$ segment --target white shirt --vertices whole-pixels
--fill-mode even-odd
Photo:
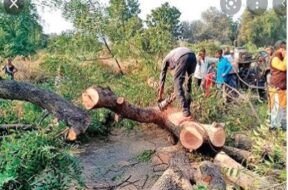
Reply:
[[[208,67],[208,62],[206,58],[203,61],[202,59],[198,57],[197,62],[196,68],[194,73],[194,77],[198,79],[202,79],[206,76]]]
[[[237,59],[232,59],[234,58],[230,55],[225,55],[222,57],[226,57],[231,64],[233,68],[230,72],[230,74],[239,73],[239,68]]]
[[[234,61],[232,56],[229,54],[227,55],[222,56],[226,58],[227,58],[230,63],[232,63]]]

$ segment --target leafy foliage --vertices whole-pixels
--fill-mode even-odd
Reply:
[[[214,7],[210,7],[208,10],[202,13],[201,20],[197,20],[190,22],[183,22],[181,23],[182,33],[182,38],[190,42],[194,43],[196,42],[200,42],[204,40],[216,40],[221,42],[222,43],[230,43],[230,44],[235,40],[236,36],[237,28],[237,24],[233,22],[232,18],[231,18],[227,16],[222,12],[218,10]]]
[[[151,158],[155,152],[155,150],[146,150],[137,156],[137,160],[140,162],[146,162],[150,161]]]
[[[57,140],[57,138],[53,138],[53,136],[38,132],[32,132],[30,133],[22,134],[20,139],[16,137],[5,138],[0,147],[0,188],[3,189],[68,189],[71,185],[73,183],[83,184],[81,177],[81,170],[78,164],[78,162],[70,152],[69,146],[65,145],[61,140]]]
[[[45,47],[47,44],[47,37],[42,32],[42,28],[38,21],[39,20],[37,12],[35,6],[31,1],[27,1],[23,10],[19,14],[15,15],[11,15],[7,14],[4,10],[0,9],[0,55],[4,57],[13,57],[19,55],[27,56],[36,52],[37,49]]]
[[[259,47],[273,45],[278,40],[282,39],[286,39],[286,20],[287,18],[283,16],[277,15],[273,10],[267,11],[263,14],[259,15],[255,15],[247,10],[246,10],[242,16],[241,19],[239,35],[238,36],[238,40],[240,44],[253,44]]]
[[[172,7],[166,2],[159,7],[151,11],[151,14],[147,16],[147,23],[148,27],[158,27],[160,30],[160,28],[165,31],[168,31],[176,37],[179,35],[179,31],[180,23],[179,19],[181,15],[181,13],[176,7],[172,6]]]

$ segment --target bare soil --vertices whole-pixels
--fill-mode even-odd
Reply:
[[[82,151],[77,155],[79,158],[83,167],[83,173],[87,188],[88,189],[119,189],[123,190],[146,189],[150,189],[156,181],[162,174],[165,170],[165,166],[160,167],[155,165],[150,161],[144,162],[136,158],[145,151],[150,150],[154,150],[159,147],[163,147],[171,145],[168,141],[168,133],[158,127],[151,125],[135,127],[131,132],[124,129],[114,129],[111,134],[104,140],[96,140],[80,147]]]

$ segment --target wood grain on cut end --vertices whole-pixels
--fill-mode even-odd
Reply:
[[[83,104],[85,108],[89,110],[94,108],[97,104],[99,100],[99,95],[97,91],[93,88],[90,88],[86,90],[82,95]]]
[[[117,102],[118,105],[122,105],[123,104],[125,100],[124,97],[118,97],[116,102]]]
[[[181,130],[180,135],[180,140],[182,145],[189,150],[196,150],[202,145],[204,140],[202,135],[201,135],[197,129],[191,126],[192,127],[185,127]]]
[[[73,128],[70,128],[68,131],[66,139],[70,141],[75,141],[77,138],[77,134]]]
[[[224,130],[219,130],[215,132],[212,140],[214,146],[217,147],[223,147],[225,143],[225,134]]]

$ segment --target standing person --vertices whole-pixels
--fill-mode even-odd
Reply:
[[[197,59],[197,63],[194,75],[194,78],[196,82],[198,87],[199,87],[203,86],[205,77],[207,73],[208,65],[208,63],[206,57],[206,51],[203,47],[203,49],[201,49],[198,55]]]
[[[265,78],[267,85],[270,85],[270,81],[271,77],[270,67],[274,52],[274,48],[272,46],[268,46],[270,47],[266,48],[266,53],[267,51],[268,55],[266,59],[266,61],[268,64],[267,63],[267,68],[264,68],[265,76]]]
[[[232,87],[236,89],[238,88],[238,76],[237,76],[239,72],[239,69],[238,60],[233,58],[232,54],[231,53],[230,48],[229,51],[226,52],[226,56],[225,53],[223,57],[227,58],[227,59],[230,63],[232,65],[232,69],[231,70],[227,76],[227,84]]]
[[[228,75],[232,69],[232,65],[230,63],[227,58],[223,57],[223,50],[221,49],[216,51],[215,57],[219,59],[218,66],[217,64],[217,69],[216,82],[218,87],[222,86],[222,85],[225,81],[228,85]]]
[[[4,70],[6,75],[7,75],[10,80],[14,80],[14,75],[17,71],[16,67],[12,64],[12,60],[13,59],[9,58],[7,63],[3,68],[2,70]]]
[[[214,84],[215,79],[217,70],[216,67],[216,63],[212,62],[207,71],[207,73],[205,79],[204,85],[205,95],[208,96],[210,95],[210,89]]]
[[[232,55],[229,47],[226,47],[223,53],[224,54],[223,57],[227,58],[230,63],[232,63],[234,59]]]
[[[219,59],[219,61],[217,67],[216,83],[218,88],[222,88],[223,92],[223,99],[228,102],[230,101],[230,98],[226,96],[231,90],[230,88],[223,85],[224,83],[229,84],[229,76],[228,78],[229,73],[232,69],[232,65],[230,63],[227,58],[223,57],[223,52],[221,49],[217,51],[215,57]]]
[[[267,47],[265,51],[266,51],[269,57],[268,57],[270,61],[272,59],[274,52],[274,48],[272,46],[268,46],[270,47]]]
[[[158,93],[158,101],[162,101],[163,99],[164,87],[166,76],[168,69],[170,70],[174,70],[175,68],[174,79],[174,94],[176,94],[181,104],[183,111],[183,116],[186,117],[190,117],[191,115],[190,109],[191,99],[191,90],[192,74],[194,73],[196,65],[196,57],[194,53],[188,48],[184,47],[179,47],[174,49],[164,58],[163,64],[160,76],[160,83]],[[185,89],[184,91],[183,86],[185,79],[186,73],[188,76],[188,80],[185,85]]]
[[[287,98],[286,91],[287,80],[286,75],[287,71],[286,52],[286,42],[284,41],[277,41],[275,45],[275,49],[276,51],[272,59],[270,67],[271,71],[271,78],[269,91],[271,111],[271,128],[273,129],[283,127],[281,128],[286,129],[286,111],[287,103],[286,96]]]

